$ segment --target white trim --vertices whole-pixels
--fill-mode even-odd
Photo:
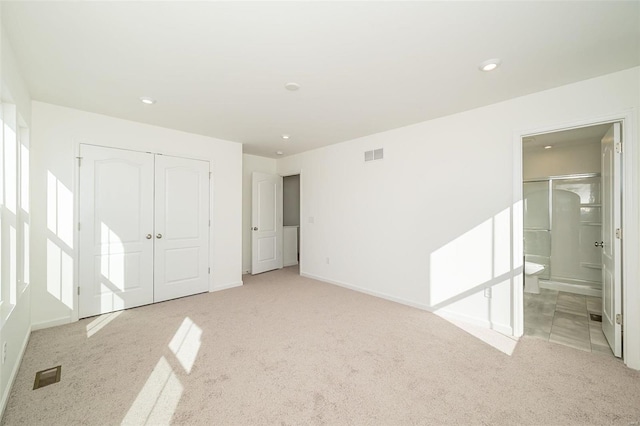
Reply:
[[[618,113],[605,115],[531,129],[522,129],[513,133],[513,205],[522,201],[523,166],[522,161],[522,139],[527,136],[614,122],[623,122],[623,156],[622,160],[623,202],[622,209],[624,238],[622,240],[622,309],[624,317],[624,326],[623,361],[630,368],[640,370],[640,287],[639,283],[640,273],[637,262],[640,255],[638,244],[640,235],[639,231],[638,192],[640,188],[637,171],[639,164],[636,152],[638,142],[636,117],[638,112],[634,107]],[[522,301],[523,288],[515,279],[512,288],[513,299],[512,322],[514,329],[514,336],[518,337],[522,335],[523,329],[524,309]],[[524,256],[521,245],[514,245],[514,259]]]
[[[320,281],[366,294],[384,299],[405,305],[417,308],[422,310],[431,311],[431,310],[427,305],[392,296],[385,293],[374,291],[344,282],[333,280],[320,276],[303,272],[299,274],[304,277],[305,277]]]
[[[303,267],[304,249],[303,251],[304,236],[306,227],[306,223],[302,218],[307,216],[303,215],[304,202],[303,179],[303,168],[294,168],[285,172],[277,171],[277,174],[283,178],[289,176],[299,175],[299,211],[300,219],[299,217],[298,239],[299,243],[298,248],[298,264],[301,272]],[[293,264],[288,266],[294,266]],[[283,265],[284,267],[288,265]]]
[[[385,293],[374,291],[344,282],[333,280],[327,278],[312,274],[301,272],[301,276],[309,278],[326,283],[349,289],[354,291],[390,301],[433,313],[439,316],[458,320],[470,324],[476,325],[485,329],[491,330],[511,336],[512,334],[512,328],[507,325],[493,323],[487,320],[468,316],[448,311],[444,309],[434,310],[428,305],[411,301],[406,299],[396,297]]]
[[[243,281],[239,281],[241,282],[232,283],[214,287],[208,292],[215,292],[229,289],[238,287],[243,286]]]
[[[80,261],[79,247],[80,237],[78,227],[80,215],[80,167],[78,160],[80,156],[81,146],[83,144],[90,145],[80,140],[75,140],[73,145],[75,166],[73,169],[74,201],[73,236],[73,261],[75,266],[73,280],[73,307],[70,318],[68,318],[68,322],[75,322],[79,320],[79,298],[78,291],[79,287]],[[56,323],[50,326],[59,325],[60,318],[53,320],[40,323],[41,324]],[[45,325],[43,328],[50,327]]]
[[[73,317],[62,317],[54,319],[32,324],[31,329],[33,331],[39,330],[67,324],[78,321],[76,318],[74,321]]]
[[[22,362],[29,340],[31,335],[32,327],[29,327],[26,334],[21,347],[18,355],[17,360],[12,371],[6,387],[2,396],[2,400],[0,404],[0,418],[2,418],[4,414],[9,397]]]
[[[488,320],[469,316],[444,309],[441,309],[436,311],[430,311],[444,319],[455,321],[460,321],[465,323],[479,326],[483,329],[490,330],[500,333],[513,340],[513,329],[508,325],[494,323]]]

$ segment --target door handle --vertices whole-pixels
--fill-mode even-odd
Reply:
[[[151,239],[152,238],[152,234],[147,234],[146,237],[146,239]]]
[[[258,230],[258,227],[253,227],[253,230],[256,231]]]
[[[161,239],[162,238],[162,234],[160,233],[159,232],[156,236],[156,238]]]
[[[595,247],[598,247],[603,248],[603,242],[595,242]]]

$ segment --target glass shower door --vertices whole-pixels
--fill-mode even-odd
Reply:
[[[545,265],[545,269],[538,277],[546,280],[550,278],[551,238],[551,227],[549,181],[527,182],[523,183],[524,208],[524,248],[525,260],[527,261]]]

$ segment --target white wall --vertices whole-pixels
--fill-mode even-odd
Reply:
[[[250,229],[251,225],[252,191],[252,172],[258,172],[276,174],[276,160],[258,156],[243,154],[243,172],[242,205],[242,272],[245,274],[250,272],[251,266],[251,233]]]
[[[84,143],[208,160],[213,174],[211,182],[211,249],[210,258],[211,270],[210,289],[214,290],[241,284],[242,149],[241,144],[123,120],[39,102],[33,102],[32,157],[32,294],[33,302],[32,317],[34,328],[68,322],[74,319],[73,309],[76,299],[73,282],[76,271],[77,250],[69,243],[69,238],[63,238],[58,234],[74,232],[77,223],[74,206],[77,181],[77,162],[75,158],[79,144]],[[47,187],[51,178],[58,181],[58,204],[51,202],[51,193]],[[52,223],[53,209],[57,209],[57,223],[53,227]]]
[[[584,173],[600,173],[601,168],[600,147],[600,141],[591,141],[583,144],[566,146],[561,145],[557,145],[550,149],[544,149],[542,146],[535,149],[525,149],[523,157],[523,178],[526,179]]]
[[[300,226],[300,175],[293,175],[283,177],[283,226]]]
[[[9,394],[11,385],[19,368],[22,355],[28,341],[31,329],[30,315],[31,309],[31,292],[29,286],[22,286],[19,282],[22,278],[20,271],[20,260],[16,265],[11,259],[20,259],[23,251],[23,245],[20,235],[20,227],[17,231],[16,253],[10,255],[7,233],[8,217],[13,216],[12,222],[19,222],[24,220],[22,207],[24,203],[18,203],[18,214],[8,212],[4,205],[0,207],[3,219],[2,252],[2,287],[6,290],[9,269],[17,268],[18,292],[15,304],[11,304],[9,300],[3,300],[0,324],[0,357],[3,345],[7,344],[6,360],[0,367],[0,415],[4,410]],[[0,24],[0,100],[3,104],[5,121],[14,130],[21,126],[29,126],[31,122],[30,96],[22,79],[10,44]]]
[[[523,259],[513,259],[511,225],[519,222],[520,210],[512,208],[521,200],[514,199],[514,135],[584,119],[623,112],[639,106],[640,67],[530,95],[497,104],[338,144],[278,160],[278,172],[284,175],[303,170],[301,224],[304,229],[301,253],[302,274],[431,310],[439,311],[508,333],[512,332],[514,325],[511,321],[513,298],[511,280],[521,280],[518,268]],[[381,147],[385,150],[385,160],[364,163],[362,152]],[[492,298],[483,297],[486,287],[492,287]]]

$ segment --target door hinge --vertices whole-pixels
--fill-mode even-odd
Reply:
[[[615,320],[616,318],[616,324],[622,325],[622,323],[623,319],[622,314],[616,314]]]
[[[615,232],[615,235],[617,239],[621,239],[622,237],[622,232],[620,228],[617,228]]]
[[[77,294],[80,295],[80,288],[78,285],[77,290]]]
[[[80,231],[81,226],[79,221],[77,225],[77,230]]]
[[[210,274],[210,266],[208,269],[208,274]]]
[[[209,222],[208,223],[210,228],[211,224],[211,220],[209,218]]]
[[[617,142],[615,146],[616,153],[620,154],[621,153],[623,152],[622,142]]]
[[[212,176],[212,172],[209,172],[209,178],[210,180]]]
[[[80,168],[81,164],[81,161],[83,157],[79,157],[81,156],[77,157],[76,157],[78,161],[78,165]]]

